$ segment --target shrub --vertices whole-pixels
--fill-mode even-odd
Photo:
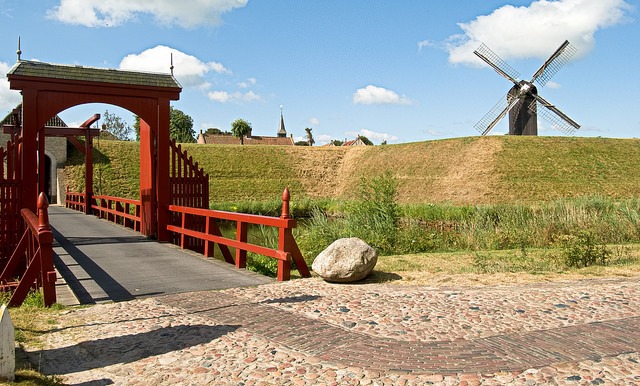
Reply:
[[[597,245],[594,234],[590,231],[581,231],[576,235],[572,235],[566,236],[561,240],[563,249],[563,253],[566,265],[572,267],[582,268],[594,265],[607,265],[611,252],[605,245]]]

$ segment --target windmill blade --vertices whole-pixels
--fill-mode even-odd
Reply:
[[[509,65],[483,43],[478,49],[474,51],[475,56],[476,55],[484,61],[495,70],[499,74],[509,80],[515,84],[518,84],[519,73]]]
[[[567,63],[568,63],[577,50],[566,40],[554,53],[535,73],[532,78],[531,83],[535,82],[544,87],[553,76]]]
[[[553,128],[561,131],[567,134],[571,134],[581,126],[549,102],[538,95],[533,95],[537,100],[531,104],[534,105],[529,107],[537,110],[539,116],[542,116],[546,121],[550,123]],[[543,108],[537,108],[538,103]]]
[[[496,124],[518,103],[520,99],[516,97],[511,97],[507,94],[506,96],[501,98],[491,110],[478,122],[474,126],[481,134],[483,136],[489,133]]]

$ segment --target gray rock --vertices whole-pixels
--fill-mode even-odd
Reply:
[[[377,262],[377,252],[370,246],[359,238],[343,238],[334,242],[316,257],[312,265],[312,269],[325,280],[331,282],[347,283],[357,281],[365,278],[371,273]]]

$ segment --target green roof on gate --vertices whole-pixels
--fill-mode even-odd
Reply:
[[[99,68],[76,65],[66,65],[54,64],[36,61],[29,61],[21,60],[15,64],[7,74],[8,77],[12,75],[38,78],[42,78],[115,84],[165,88],[182,88],[172,74],[168,74],[144,72]]]

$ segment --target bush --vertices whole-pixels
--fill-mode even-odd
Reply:
[[[572,267],[582,268],[594,265],[607,265],[611,252],[605,245],[597,245],[594,234],[590,231],[581,231],[576,235],[570,235],[562,238],[563,253],[566,265]]]

